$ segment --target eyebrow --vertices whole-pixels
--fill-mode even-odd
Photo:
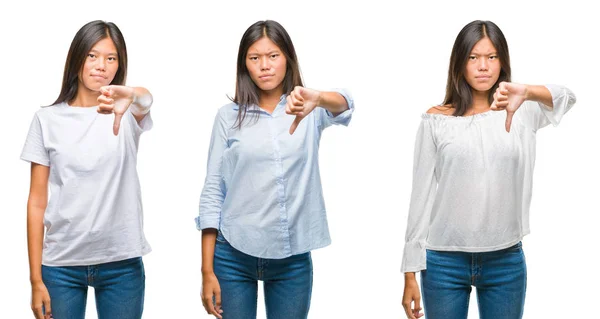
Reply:
[[[88,51],[91,53],[93,52],[94,53],[100,53],[100,51],[92,49],[93,50]],[[118,56],[118,53],[114,52],[110,52],[112,53],[108,53],[107,55],[113,55]]]
[[[281,51],[277,50],[274,50],[270,51],[266,53],[262,54],[263,55],[270,55],[276,53],[281,53]],[[253,53],[249,52],[248,51],[247,55],[262,55],[260,53],[252,52]]]
[[[480,53],[474,52],[471,53],[470,56],[475,55],[497,55],[499,54],[495,51],[492,51],[494,52],[484,54]]]

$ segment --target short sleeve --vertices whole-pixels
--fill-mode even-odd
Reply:
[[[127,120],[128,120],[130,125],[133,129],[132,131],[139,135],[144,132],[149,131],[153,126],[153,122],[151,114],[151,111],[147,113],[143,119],[138,123],[130,108],[129,108],[126,113]]]
[[[48,152],[44,144],[42,125],[38,115],[36,112],[30,126],[30,127],[21,155],[22,160],[43,165],[46,166],[50,166],[50,161]]]

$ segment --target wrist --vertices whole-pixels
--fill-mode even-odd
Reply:
[[[323,103],[323,92],[321,91],[317,91],[318,93],[317,102],[317,106],[321,106],[323,105],[322,101]]]
[[[533,99],[532,94],[531,86],[529,85],[524,85],[525,87],[525,99],[527,100],[531,100]]]
[[[214,269],[211,267],[202,267],[201,270],[201,272],[203,276],[208,275],[213,275],[214,273]]]
[[[34,285],[43,284],[43,281],[40,275],[40,277],[34,276],[36,277],[30,277],[30,282],[32,286]]]

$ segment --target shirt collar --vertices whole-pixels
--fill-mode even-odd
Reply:
[[[286,101],[287,94],[282,94],[280,98],[280,100],[278,104],[275,109],[276,110],[281,107],[281,106],[285,104],[284,102]],[[233,110],[238,111],[239,109],[239,105],[235,103],[233,103]],[[261,110],[260,107],[259,110]]]

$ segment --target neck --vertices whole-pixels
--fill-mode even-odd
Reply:
[[[472,90],[472,102],[471,106],[467,112],[468,113],[472,114],[484,112],[489,110],[490,108],[490,104],[488,98],[488,92],[486,91],[482,92],[480,91]]]
[[[98,98],[100,94],[99,92],[90,90],[83,85],[79,84],[77,94],[75,98],[68,103],[73,106],[84,107],[90,107],[98,105]]]
[[[259,106],[269,112],[272,112],[276,107],[279,104],[281,96],[283,93],[281,89],[277,89],[268,92],[266,91],[262,91],[260,95],[259,102]]]

